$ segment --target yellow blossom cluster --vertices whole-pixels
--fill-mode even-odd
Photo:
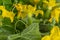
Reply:
[[[53,9],[51,8],[57,5],[56,2],[56,0],[43,0],[43,3],[46,3],[44,4],[48,6],[48,9]]]
[[[23,18],[27,16],[32,17],[33,13],[34,14],[37,16],[39,13],[43,15],[43,11],[41,10],[36,10],[36,6],[28,5],[17,4],[17,6],[15,3],[15,6],[18,11],[18,13],[17,18],[21,18],[19,17]]]
[[[60,8],[54,8],[56,9],[52,10],[51,14],[51,18],[49,20],[51,23],[53,18],[54,18],[56,22],[59,22],[60,12]]]
[[[6,10],[4,6],[0,6],[0,10],[2,11],[2,17],[5,18],[5,17],[10,18],[11,22],[13,22],[15,14],[11,11]]]
[[[48,10],[53,10],[50,13],[51,14],[51,18],[49,19],[50,22],[52,22],[52,19],[55,19],[55,20],[58,23],[59,22],[59,17],[60,17],[60,8],[57,7],[57,8],[54,8],[55,6],[57,6],[58,3],[56,3],[56,0],[43,0],[43,2],[44,4],[43,4],[44,7],[48,6]],[[53,8],[54,8],[54,9]]]
[[[60,30],[58,26],[54,26],[50,33],[50,35],[48,35],[44,36],[41,40],[60,40]]]

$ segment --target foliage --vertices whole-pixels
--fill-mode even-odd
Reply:
[[[60,27],[60,0],[0,0],[0,40],[52,40],[50,39],[55,40],[59,40],[60,38],[59,39],[60,35],[59,33],[60,33],[59,29]],[[52,37],[59,37],[54,39],[55,38]],[[50,31],[51,29],[51,33]],[[57,34],[59,35],[56,35]],[[46,35],[48,36],[45,36]]]

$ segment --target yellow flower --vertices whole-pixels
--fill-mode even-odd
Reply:
[[[27,11],[33,13],[35,12],[36,8],[36,6],[32,7],[34,6],[28,5],[27,7]]]
[[[50,36],[48,35],[47,35],[43,37],[42,40],[50,40]]]
[[[18,18],[23,18],[27,16],[31,17],[34,12],[35,12],[36,8],[34,5],[34,7],[30,5],[26,5],[19,4],[15,5],[15,6],[18,11],[17,19]]]
[[[46,36],[43,37],[42,40],[60,40],[60,30],[58,26],[54,26],[50,33],[50,35]]]
[[[20,19],[18,18],[22,18],[22,19],[26,17],[27,15],[27,13],[23,12],[18,12],[17,18]]]
[[[51,18],[49,20],[51,23],[53,18],[54,18],[56,22],[60,22],[59,21],[60,9],[58,8],[54,9],[51,13]]]
[[[13,22],[15,14],[14,13],[10,11],[9,13],[8,11],[8,16],[5,16],[9,18],[10,18],[11,22]]]
[[[17,4],[14,5],[18,11],[17,17],[18,19],[21,18],[25,18],[27,14],[26,10],[27,12],[27,5]]]
[[[56,0],[50,0],[46,1],[48,0],[43,0],[43,2],[45,5],[46,3],[49,9],[50,9],[55,6],[56,6]]]
[[[50,36],[50,37],[54,39],[56,36],[59,36],[59,31],[60,33],[58,26],[54,26],[50,33],[51,33]]]
[[[56,0],[49,0],[48,5],[48,7],[54,7],[56,4]]]
[[[0,10],[4,10],[5,8],[5,6],[0,6]]]
[[[37,10],[35,13],[36,18],[37,17],[39,13],[40,14],[43,16],[44,14],[43,10]]]
[[[34,6],[28,5],[27,8],[27,12],[29,17],[31,17],[35,11],[36,10],[36,6],[32,7]]]
[[[15,14],[13,12],[9,11],[6,10],[4,6],[0,6],[0,10],[2,10],[2,16],[3,18],[7,17],[10,18],[11,22],[13,22]]]
[[[2,15],[4,19],[6,17],[10,18],[11,22],[13,22],[15,14],[14,13],[10,11],[11,12],[7,11],[3,11]]]
[[[60,32],[59,34],[60,31],[58,27],[59,26],[54,26],[52,30],[51,31],[50,37],[52,40],[56,40],[60,39]]]
[[[18,11],[23,10],[23,6],[22,8],[23,5],[21,4],[14,4],[14,5]]]

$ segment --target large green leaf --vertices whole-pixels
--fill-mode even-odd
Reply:
[[[41,34],[40,36],[39,27],[38,23],[34,23],[32,24],[24,30],[21,34],[20,36],[20,34],[12,35],[7,38],[10,40],[40,40]]]
[[[4,31],[8,34],[11,34],[15,32],[15,29],[14,24],[12,24],[9,18],[4,18],[2,21],[2,27],[1,27],[3,30]]]
[[[0,28],[0,40],[7,40],[8,35],[9,35],[4,29]]]
[[[24,30],[21,34],[21,36],[27,40],[40,40],[41,34],[40,36],[39,27],[38,23],[34,23],[32,24]]]
[[[8,40],[16,40],[14,39],[20,38],[20,33],[16,34],[10,35],[8,37]]]

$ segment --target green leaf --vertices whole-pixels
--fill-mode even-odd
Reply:
[[[7,35],[0,35],[0,40],[7,40]]]
[[[3,22],[3,25],[10,25],[11,23],[11,22],[10,18],[4,18],[2,22]]]
[[[56,21],[53,17],[52,19],[52,25],[53,27],[56,23]]]
[[[16,30],[19,30],[17,31],[22,32],[25,28],[26,25],[25,24],[22,20],[18,20],[15,24]]]
[[[26,24],[28,26],[32,24],[33,23],[39,23],[41,20],[33,18],[33,17],[30,18],[28,17],[24,18],[23,20]]]
[[[4,31],[8,34],[10,34],[15,33],[15,29],[14,24],[12,24],[9,18],[4,18],[2,22],[2,27],[1,27],[3,30]]]
[[[28,27],[22,32],[20,33],[22,34],[17,34],[8,36],[8,40],[40,40],[41,34],[40,36],[39,27],[38,23],[34,23],[32,24]]]
[[[5,31],[6,34],[11,35],[9,34],[14,34],[15,32],[14,26],[13,28],[11,25],[5,25],[2,27],[3,31]]]
[[[25,38],[27,40],[40,40],[41,34],[40,36],[39,27],[38,23],[34,23],[32,24],[24,30],[21,34],[22,38]]]
[[[13,40],[20,37],[20,33],[16,34],[15,34],[8,36],[8,40]]]
[[[0,28],[0,40],[7,40],[8,33],[6,33],[4,29]]]
[[[12,4],[11,0],[3,0],[3,3],[6,4]]]
[[[6,10],[11,11],[13,9],[13,5],[11,4],[4,4],[4,5],[6,9]]]
[[[0,0],[0,5],[4,4],[3,3],[2,0]]]
[[[47,10],[45,14],[44,13],[44,18],[45,18],[49,19],[50,17],[51,10]]]
[[[32,18],[27,17],[22,20],[28,25],[32,24],[33,21]]]

